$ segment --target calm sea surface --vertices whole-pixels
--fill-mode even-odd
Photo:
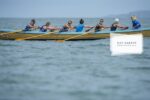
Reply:
[[[92,41],[68,41],[63,43],[59,43],[52,41],[8,41],[0,40],[0,100],[150,100],[150,38],[144,38],[144,53],[141,55],[111,56],[109,48],[109,39],[96,40]],[[0,18],[0,29],[5,28],[17,29],[22,28],[28,23],[30,19],[12,19]],[[41,25],[48,21],[52,21],[53,25],[60,26],[64,24],[68,19],[64,18],[58,19],[54,18],[49,19],[37,19],[37,24]],[[99,19],[94,18],[92,19],[85,19],[87,25],[95,25]],[[150,27],[150,19],[139,19],[143,22],[143,27]],[[130,19],[121,19],[122,23],[130,26]],[[112,23],[112,19],[106,19],[106,25],[110,25]],[[77,24],[78,19],[73,19],[75,24]]]

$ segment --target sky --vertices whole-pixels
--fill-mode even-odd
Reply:
[[[150,5],[149,7],[150,1],[150,0],[0,0],[0,17],[15,17],[20,18],[35,17],[33,18],[46,17],[97,17],[122,14],[128,13],[134,11],[146,10],[150,10]]]

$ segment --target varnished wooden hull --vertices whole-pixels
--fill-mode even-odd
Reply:
[[[45,34],[41,36],[35,37],[32,36],[36,36],[41,34],[37,34],[23,33],[11,33],[7,34],[7,33],[5,34],[4,32],[0,32],[0,39],[3,40],[14,40],[20,38],[29,38],[29,39],[24,39],[27,40],[62,40],[72,37],[79,35],[81,34],[68,34],[70,33],[65,34],[57,33],[49,34]],[[68,39],[71,40],[92,40],[101,39],[108,38],[110,37],[110,33],[106,32],[106,33],[99,32],[101,33],[91,33],[76,37],[77,38]],[[133,34],[142,33],[144,37],[150,37],[150,31],[148,28],[147,30],[131,31],[119,31],[114,33],[129,34]],[[30,38],[28,37],[32,37],[34,38]],[[83,32],[82,34],[84,34]]]

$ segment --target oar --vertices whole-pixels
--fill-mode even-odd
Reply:
[[[94,28],[95,27],[91,27],[90,29],[85,30],[85,32],[87,32]]]
[[[95,27],[91,27],[90,29],[85,30],[86,33],[79,35],[75,36],[62,40],[56,40],[56,42],[64,42],[74,38],[78,37],[89,34],[89,31]]]
[[[56,42],[64,42],[69,40],[72,39],[82,36],[89,34],[91,32],[85,32],[84,34],[73,36],[63,40],[56,40]]]
[[[5,35],[13,33],[22,32],[22,30],[17,30],[13,32],[1,33],[0,35]]]
[[[46,35],[57,33],[58,32],[50,32],[46,34],[42,34],[29,37],[23,38],[18,38],[14,40],[18,41],[21,41],[34,38]]]

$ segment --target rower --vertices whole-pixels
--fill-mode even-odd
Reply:
[[[55,30],[59,30],[59,28],[53,26],[49,26],[52,24],[49,22],[48,22],[40,28],[40,31],[43,32],[47,32],[48,30],[52,32]]]
[[[119,28],[122,30],[128,29],[128,27],[126,26],[124,26],[119,23],[119,19],[117,17],[114,21],[114,22],[110,28],[111,28],[111,31],[115,31]]]
[[[138,21],[136,16],[131,16],[132,24],[133,29],[139,29],[141,27],[141,23]]]
[[[84,28],[93,28],[93,26],[86,26],[84,25],[84,21],[85,20],[81,19],[80,18],[79,25],[75,26],[76,32],[82,32]]]
[[[38,26],[35,25],[36,22],[35,19],[32,19],[29,24],[28,24],[24,30],[25,31],[30,31],[38,29]]]
[[[98,32],[103,30],[107,28],[111,28],[110,27],[106,27],[104,24],[104,19],[100,19],[99,23],[97,24],[94,30],[96,31],[94,32]]]
[[[74,29],[74,27],[72,25],[73,21],[71,20],[69,20],[67,24],[64,25],[62,29],[60,29],[60,32],[67,32]]]

